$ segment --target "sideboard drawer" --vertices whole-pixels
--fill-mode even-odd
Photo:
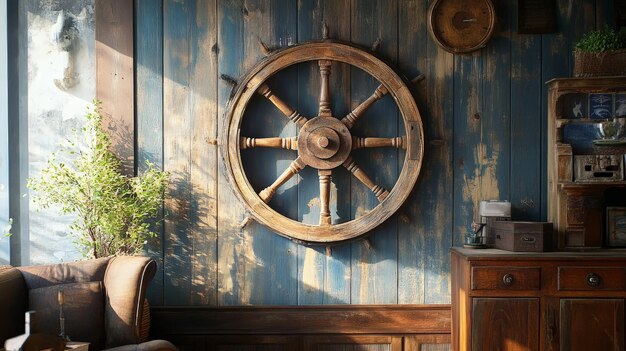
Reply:
[[[541,267],[500,267],[480,266],[478,267],[472,267],[471,276],[471,290],[541,290]]]
[[[604,290],[615,291],[626,290],[626,269],[621,267],[558,267],[558,289],[561,291],[577,291]]]

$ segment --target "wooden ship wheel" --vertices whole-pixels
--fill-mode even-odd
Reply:
[[[330,244],[359,237],[382,223],[394,213],[408,197],[418,177],[423,159],[424,139],[421,117],[412,95],[406,83],[393,69],[370,53],[353,45],[325,40],[304,43],[273,53],[266,58],[239,81],[229,102],[222,142],[222,152],[230,180],[237,195],[243,202],[254,219],[277,232],[294,240],[308,243]],[[268,203],[279,187],[306,167],[317,169],[319,177],[320,225],[305,224],[282,215],[270,207]],[[286,68],[307,61],[317,62],[320,74],[319,111],[317,116],[303,116],[278,97],[266,82],[269,77]],[[380,84],[369,97],[345,116],[334,116],[330,102],[329,77],[333,61],[349,64],[358,68],[375,78]],[[374,193],[379,202],[374,208],[361,216],[343,223],[332,223],[329,203],[332,173],[336,168],[344,168]],[[249,103],[254,94],[259,94],[266,98],[287,118],[298,126],[298,137],[282,138],[252,138],[240,135],[242,120]],[[257,192],[250,184],[242,166],[241,151],[256,147],[282,148],[297,151],[297,157],[272,184]],[[376,184],[351,157],[352,149],[390,147],[406,150],[402,169],[392,189],[388,190]],[[353,126],[370,106],[388,94],[393,98],[402,116],[404,124],[405,135],[389,138],[355,136],[351,132]]]

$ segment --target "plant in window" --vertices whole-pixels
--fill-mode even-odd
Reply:
[[[59,205],[61,213],[78,215],[70,228],[82,253],[87,257],[99,258],[114,255],[131,255],[140,253],[147,240],[155,235],[148,220],[156,218],[160,211],[169,177],[168,173],[156,169],[153,164],[147,162],[147,169],[141,176],[129,177],[120,173],[120,160],[110,150],[111,141],[102,127],[102,118],[97,102],[86,113],[86,124],[80,132],[74,131],[73,138],[51,155],[46,166],[39,175],[28,180],[28,187],[34,191],[33,201],[38,208],[47,208],[54,204]],[[82,143],[86,143],[86,147],[79,147]],[[67,163],[61,159],[70,159]]]
[[[9,218],[5,225],[0,229],[0,234],[5,236],[6,237],[12,236],[11,235],[11,230],[13,222],[13,218]]]

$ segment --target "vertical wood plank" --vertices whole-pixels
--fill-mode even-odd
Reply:
[[[397,216],[392,216],[389,220],[369,233],[366,241],[362,240],[352,244],[351,302],[359,304],[397,303],[397,259],[398,247]],[[365,1],[353,0],[351,7],[351,39],[353,43],[371,48],[376,41],[380,40],[379,54],[385,59],[393,63],[397,62],[397,21],[398,1]],[[367,110],[361,119],[351,130],[353,136],[393,137],[405,132],[400,127],[398,109],[390,96],[386,96]],[[398,174],[398,149],[371,149],[355,151],[353,158],[362,169],[378,184],[387,189],[392,189]],[[380,83],[361,70],[355,68],[351,69],[351,81],[352,109],[369,96]],[[377,205],[378,201],[368,188],[359,182],[352,180],[351,197],[352,218],[356,218]]]
[[[332,247],[328,254],[325,247],[316,247],[298,246],[298,304],[350,303],[350,244],[344,244]],[[350,23],[341,19],[350,12],[350,1],[312,0],[299,0],[298,5],[298,42],[322,39],[322,22],[327,24],[330,38],[349,41],[350,35]],[[319,223],[319,188],[316,170],[307,168],[300,173],[303,180],[298,185],[298,220],[312,224]],[[319,70],[315,62],[298,66],[298,108],[303,115],[314,116],[318,113]],[[331,100],[331,108],[335,117],[344,116],[348,113],[350,97],[349,92],[345,87],[349,84],[350,70],[348,65],[335,62],[332,66],[329,84]],[[349,189],[350,185],[350,176],[340,168],[332,173],[331,215],[335,223],[349,221],[350,205]]]
[[[194,0],[193,9],[191,13],[191,27],[190,38],[191,46],[190,89],[193,94],[190,98],[191,146],[190,184],[191,188],[190,235],[193,241],[193,248],[191,259],[191,303],[197,305],[217,305],[217,212],[216,208],[217,192],[217,146],[215,142],[217,135],[217,54],[216,48],[217,38],[217,0]]]
[[[226,170],[224,164],[224,155],[221,155],[218,165],[218,221],[219,225],[218,232],[218,305],[239,305],[246,304],[248,300],[244,299],[245,279],[245,263],[246,257],[243,251],[245,245],[242,227],[245,213],[243,206],[234,193],[226,175]],[[243,14],[244,4],[243,0],[218,2],[218,63],[219,73],[232,77],[237,78],[245,73],[244,57],[244,19]],[[218,84],[218,116],[224,116],[232,87],[221,80]],[[220,117],[218,121],[218,140],[223,140],[224,124],[224,118]]]
[[[453,188],[453,166],[454,162],[453,153],[453,106],[449,98],[454,96],[453,86],[454,56],[440,48],[430,37],[427,43],[429,71],[425,86],[419,87],[426,95],[426,114],[422,114],[426,124],[426,142],[429,142],[432,161],[427,157],[427,162],[432,162],[433,167],[426,167],[424,175],[425,180],[430,174],[432,186],[427,184],[419,186],[417,195],[425,203],[416,210],[412,216],[420,216],[424,221],[423,234],[426,242],[425,279],[425,303],[450,303],[450,262],[448,250],[453,242],[453,224],[449,214],[454,213],[453,193],[449,190]],[[435,207],[435,216],[423,215]],[[436,173],[436,162],[440,173]],[[433,173],[429,174],[431,168]]]
[[[164,291],[164,304],[169,305],[186,305],[190,303],[191,285],[191,257],[193,240],[190,236],[191,178],[190,162],[191,108],[190,73],[191,63],[190,50],[191,0],[180,1],[164,0],[163,28],[164,36],[164,47],[163,70],[164,77],[163,94],[164,128],[164,169],[171,173],[169,186],[166,196],[166,217],[164,229],[164,264],[165,268]]]
[[[483,87],[481,83],[481,78],[483,74],[483,58],[479,51],[467,56],[454,56],[454,91],[453,95],[454,137],[453,151],[454,159],[454,183],[453,242],[454,246],[461,246],[472,220],[478,219],[478,201],[482,198],[498,198],[500,194],[486,193],[497,189],[495,175],[487,172],[487,177],[483,177],[480,167],[481,157],[485,151],[485,145],[480,143],[481,139],[481,131],[482,101]],[[485,188],[485,195],[480,191]]]
[[[418,183],[401,211],[399,224],[398,291],[398,303],[450,303],[448,247],[452,244],[452,228],[449,213],[453,212],[452,201],[452,149],[452,106],[449,102],[452,96],[453,55],[439,48],[432,40],[428,32],[426,23],[429,4],[407,0],[402,0],[399,4],[399,27],[407,29],[399,32],[399,53],[401,73],[413,77],[422,72],[427,79],[415,87],[416,98],[423,120],[425,128],[426,147],[425,158]]]
[[[137,168],[139,175],[146,170],[146,161],[152,162],[158,169],[163,169],[163,45],[163,14],[162,1],[138,0],[135,3],[135,12],[142,15],[136,17],[136,30],[135,34],[136,46],[135,58],[136,66],[136,97],[137,157]],[[157,262],[157,272],[148,289],[147,295],[151,305],[163,305],[163,223],[153,228],[157,234],[155,238],[149,241],[145,248],[147,255]],[[161,211],[160,216],[164,215]]]
[[[484,61],[483,93],[481,97],[482,101],[483,111],[481,118],[481,131],[476,160],[480,170],[480,183],[479,196],[474,196],[474,205],[476,209],[479,201],[493,198],[510,201],[510,153],[511,145],[510,140],[511,126],[510,122],[511,88],[511,33],[514,29],[512,14],[516,3],[508,1],[494,2],[497,17],[498,29],[487,46],[483,49]],[[529,152],[540,152],[539,147]]]
[[[418,304],[425,303],[425,284],[426,274],[425,269],[426,251],[426,237],[431,228],[426,228],[423,217],[417,213],[427,200],[439,200],[438,196],[417,196],[417,192],[421,193],[425,189],[438,190],[427,185],[432,176],[428,170],[438,171],[429,166],[429,161],[434,159],[427,157],[423,166],[418,184],[407,200],[408,206],[401,208],[402,213],[398,225],[398,303],[407,303]],[[398,41],[407,45],[399,45],[399,64],[401,72],[411,77],[421,73],[428,77],[432,77],[428,64],[429,53],[428,44],[427,14],[429,5],[427,1],[419,2],[408,0],[399,0],[398,7],[404,10],[399,12],[398,26],[407,29],[398,33]],[[436,106],[432,106],[433,110],[426,113],[428,96],[423,88],[433,80],[422,82],[419,87],[413,87],[414,95],[422,117],[435,113]],[[424,134],[426,139],[431,139],[433,128],[423,119],[425,129]],[[432,154],[427,151],[426,155]]]
[[[277,235],[271,230],[253,221],[244,230],[246,263],[246,296],[249,304],[297,304],[297,245],[288,239]],[[252,69],[264,56],[259,40],[269,47],[278,48],[294,44],[297,36],[297,1],[266,0],[247,0],[244,4],[243,12],[244,20],[244,33],[245,71]],[[242,160],[248,178],[255,189],[260,190],[273,182],[297,156],[293,151],[280,149],[253,149],[243,155]],[[248,107],[242,125],[242,136],[257,132],[259,136],[273,136],[290,137],[296,135],[296,126],[285,118],[265,99],[258,94]],[[267,81],[275,94],[292,106],[297,105],[297,69],[292,67],[284,70]],[[294,177],[280,188],[270,202],[270,206],[280,213],[290,218],[297,218],[297,181],[298,177]]]
[[[510,53],[511,9],[513,5],[508,2],[496,2],[498,29],[486,47],[465,57],[457,57],[455,67],[455,88],[454,96],[455,134],[463,134],[455,138],[454,154],[456,165],[455,180],[454,245],[461,245],[472,221],[479,221],[478,207],[480,200],[509,200],[510,145],[508,136],[510,132],[509,104],[510,100]]]
[[[515,220],[522,220],[539,221],[541,217],[541,182],[542,154],[547,151],[542,148],[541,133],[542,128],[541,117],[542,86],[541,75],[541,36],[511,33],[511,101],[510,105],[511,125],[511,158],[510,185],[512,216]],[[511,9],[513,19],[517,17],[517,8]]]
[[[217,149],[215,145],[217,123],[217,57],[213,46],[216,41],[216,3],[210,1],[188,0],[181,2],[166,2],[164,8],[164,76],[165,148],[165,169],[172,173],[172,183],[169,191],[168,216],[165,227],[165,263],[167,270],[165,282],[165,299],[167,304],[194,304],[217,305],[217,238],[216,203]]]
[[[104,118],[105,128],[110,134],[113,152],[122,160],[122,171],[129,176],[135,174],[134,155],[134,58],[134,29],[133,19],[134,15],[133,0],[95,0],[96,32],[96,98],[102,102],[101,106]]]
[[[574,0],[557,0],[558,11],[557,16],[558,32],[542,35],[541,65],[542,83],[554,78],[571,76],[573,65],[573,56],[572,51],[573,45],[583,34],[595,27],[595,0],[578,1]],[[541,212],[542,220],[546,220],[547,214],[547,161],[545,152],[541,154],[542,159],[541,180],[541,191],[542,195],[541,204]],[[547,87],[543,83],[541,96],[542,124],[541,138],[542,142],[542,150],[547,150],[547,92]]]
[[[596,29],[600,29],[607,26],[613,28],[616,26],[615,7],[615,0],[596,0],[595,10],[596,20]]]

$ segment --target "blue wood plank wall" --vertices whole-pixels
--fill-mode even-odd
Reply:
[[[469,224],[475,217],[480,199],[504,199],[512,201],[514,219],[543,220],[546,212],[545,128],[547,112],[545,80],[570,75],[572,67],[571,44],[588,30],[612,23],[612,0],[558,0],[558,33],[539,35],[521,35],[516,32],[517,7],[514,1],[494,0],[498,18],[495,35],[484,49],[469,55],[455,56],[440,49],[430,38],[426,23],[429,1],[411,0],[136,0],[136,94],[137,158],[139,172],[145,159],[150,160],[173,174],[165,206],[166,219],[157,241],[150,244],[147,252],[160,262],[160,270],[148,293],[153,305],[257,305],[450,303],[448,247],[461,244]],[[420,179],[405,205],[391,219],[370,233],[368,241],[358,241],[331,248],[302,246],[277,235],[255,222],[246,223],[247,213],[230,188],[218,150],[226,107],[232,87],[220,75],[238,78],[264,57],[261,44],[274,49],[322,37],[322,22],[328,23],[330,37],[369,47],[378,40],[378,53],[410,78],[422,72],[426,78],[414,91],[425,124],[426,154]],[[300,64],[271,77],[271,85],[280,97],[306,115],[316,115],[319,80],[316,65]],[[282,188],[270,204],[284,215],[309,223],[317,221],[319,211],[317,173],[306,169]],[[330,87],[334,114],[343,115],[371,94],[377,83],[356,68],[333,64]],[[346,174],[334,174],[331,194],[333,216],[347,221],[376,204],[372,194]],[[294,136],[297,130],[266,101],[255,98],[242,126],[242,134],[255,137]],[[296,156],[288,150],[244,150],[243,162],[252,185],[262,187],[272,182]],[[369,110],[355,130],[363,136],[395,136],[404,133],[397,109],[390,99],[384,99]],[[376,182],[391,189],[401,168],[403,155],[395,150],[375,150],[354,156]]]

